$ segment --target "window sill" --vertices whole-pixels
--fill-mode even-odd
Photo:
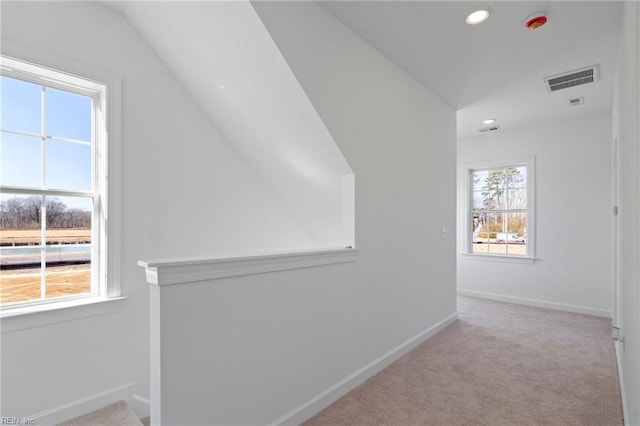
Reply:
[[[513,263],[528,264],[532,264],[538,259],[534,257],[522,256],[512,256],[504,255],[486,254],[464,253],[459,254],[465,259],[471,260],[486,261],[494,262]]]
[[[113,298],[89,298],[82,300],[69,300],[51,304],[31,306],[0,311],[0,331],[2,334],[19,330],[32,328],[64,322],[76,320],[82,318],[107,314],[115,312],[126,297],[115,297]]]
[[[298,251],[240,257],[220,258],[183,258],[148,260],[139,260],[138,265],[145,268],[147,283],[159,286],[209,280],[229,277],[264,273],[285,270],[296,269],[357,261],[358,249],[352,248]]]

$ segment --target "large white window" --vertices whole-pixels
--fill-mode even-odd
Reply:
[[[109,142],[107,138],[107,85],[98,82],[3,56],[1,60],[0,111],[0,308],[4,314],[13,310],[72,301],[83,301],[118,296],[117,284],[108,277],[110,257],[107,250],[109,202],[108,179]]]
[[[467,223],[468,235],[468,254],[498,257],[534,258],[534,225],[534,162],[532,157],[526,159],[513,159],[500,162],[476,164],[467,166],[468,173],[469,203]]]

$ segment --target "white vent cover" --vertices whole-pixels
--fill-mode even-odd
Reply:
[[[547,89],[550,93],[555,91],[590,83],[592,83],[600,79],[599,64],[591,66],[553,76],[544,79]]]
[[[583,105],[584,103],[584,97],[578,97],[570,99],[569,98],[568,102],[570,106],[576,106]]]
[[[500,130],[501,128],[500,126],[494,125],[496,126],[491,126],[479,129],[479,132],[483,132],[482,133],[486,132],[490,132]]]

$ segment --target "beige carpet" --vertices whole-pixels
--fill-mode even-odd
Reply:
[[[138,426],[142,425],[136,414],[128,405],[125,401],[119,401],[115,403],[95,411],[60,424],[57,426]]]
[[[461,297],[459,301],[459,320],[308,421],[306,426],[325,425],[591,425],[597,426],[622,425],[622,417],[614,349],[610,334],[610,321],[606,319],[484,300]]]

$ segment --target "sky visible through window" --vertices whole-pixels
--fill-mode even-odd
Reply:
[[[0,81],[0,215],[0,305],[81,295],[99,292],[93,269],[97,244],[94,234],[94,202],[99,199],[93,187],[95,135],[93,127],[94,101],[92,97],[76,93],[72,89],[62,90],[55,87],[65,87],[65,79],[49,82],[43,77],[42,84],[37,80],[26,81],[2,74]]]
[[[92,98],[49,87],[43,92],[43,86],[2,75],[0,82],[0,127],[3,131],[0,136],[0,181],[2,185],[35,188],[62,189],[76,191],[90,191],[92,172],[91,150],[92,136]],[[85,208],[88,200],[70,198],[65,200],[71,204],[67,207]],[[46,137],[44,171],[42,165],[42,134]]]

